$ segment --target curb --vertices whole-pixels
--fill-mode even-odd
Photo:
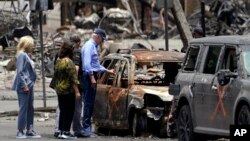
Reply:
[[[49,113],[54,112],[55,112],[57,107],[38,107],[34,109],[34,112],[51,112]],[[8,111],[0,112],[0,117],[15,116],[19,115],[18,114],[18,110],[14,110],[12,111]]]

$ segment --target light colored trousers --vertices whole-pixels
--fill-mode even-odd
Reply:
[[[34,110],[33,103],[34,99],[34,95],[33,86],[29,88],[30,90],[30,92],[28,94],[24,93],[22,89],[17,90],[18,102],[19,106],[18,121],[18,129],[19,131],[23,131],[25,128],[25,126],[27,130],[32,130],[33,128]]]

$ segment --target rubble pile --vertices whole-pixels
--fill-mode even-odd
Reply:
[[[27,21],[25,17],[20,13],[13,13],[15,12],[1,10],[0,13],[0,26],[1,24],[0,29],[0,35],[4,35],[10,32],[12,32],[13,29],[25,26],[27,23]]]
[[[249,30],[250,24],[250,2],[245,0],[214,0],[206,3],[205,14],[205,25],[206,35],[210,36],[229,35],[242,35],[249,34],[250,28]],[[200,10],[189,17],[187,19],[191,27],[199,26],[201,25],[200,20],[201,19]]]
[[[60,28],[54,33],[49,33],[44,38],[45,70],[46,76],[51,76],[53,73],[53,56],[60,46],[60,42],[62,42],[63,38],[71,34],[76,32],[80,34],[83,42],[90,38],[94,28],[99,27],[104,28],[108,34],[110,39],[118,40],[121,39],[153,39],[162,38],[164,35],[164,26],[162,22],[164,12],[160,9],[153,8],[154,10],[152,16],[152,29],[149,34],[142,32],[139,25],[140,21],[136,16],[139,13],[133,13],[132,7],[128,3],[124,3],[125,9],[119,8],[109,8],[102,10],[102,15],[92,9],[91,6],[87,5],[81,9],[86,13],[75,16],[73,23],[75,24],[68,27],[65,26]],[[250,21],[250,2],[245,0],[213,0],[205,2],[205,18],[206,34],[207,36],[230,35],[236,34],[241,35],[249,33]],[[26,32],[25,35],[32,34],[27,26],[28,24],[22,13],[14,13],[8,10],[7,12],[2,10],[0,13],[1,18],[0,21],[1,26],[0,29],[0,42],[4,50],[2,58],[7,58],[15,53],[15,45],[10,45],[8,41],[13,41],[13,36],[20,37]],[[197,26],[200,26],[201,16],[199,11],[198,11],[186,19],[190,25],[191,29]],[[41,58],[39,38],[38,37],[35,51],[34,59],[37,64],[37,68],[41,68]],[[169,9],[168,15],[170,27],[168,25],[169,33],[176,28],[173,17]],[[176,34],[168,37],[170,38],[175,36],[180,33],[176,32]],[[150,4],[146,2],[146,6],[150,6]],[[3,46],[2,41],[7,43]],[[9,35],[15,33],[15,35]],[[6,49],[5,47],[11,47]]]

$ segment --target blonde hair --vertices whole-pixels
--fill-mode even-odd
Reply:
[[[17,53],[21,52],[19,51],[23,51],[30,50],[32,47],[33,49],[34,43],[34,39],[30,36],[22,36],[17,45]]]

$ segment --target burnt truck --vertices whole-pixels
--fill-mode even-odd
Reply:
[[[120,53],[112,53],[106,56],[102,60],[102,65],[108,69],[115,69],[116,73],[115,75],[107,73],[106,72],[98,75],[98,80],[97,91],[93,116],[93,122],[97,130],[98,128],[119,129],[126,129],[130,131],[133,136],[138,136],[145,131],[149,131],[153,127],[158,130],[157,132],[165,136],[167,135],[167,118],[171,108],[171,104],[173,97],[168,92],[168,87],[170,83],[173,83],[180,67],[180,63],[184,60],[184,53],[165,51],[132,50],[127,51],[117,51]]]

